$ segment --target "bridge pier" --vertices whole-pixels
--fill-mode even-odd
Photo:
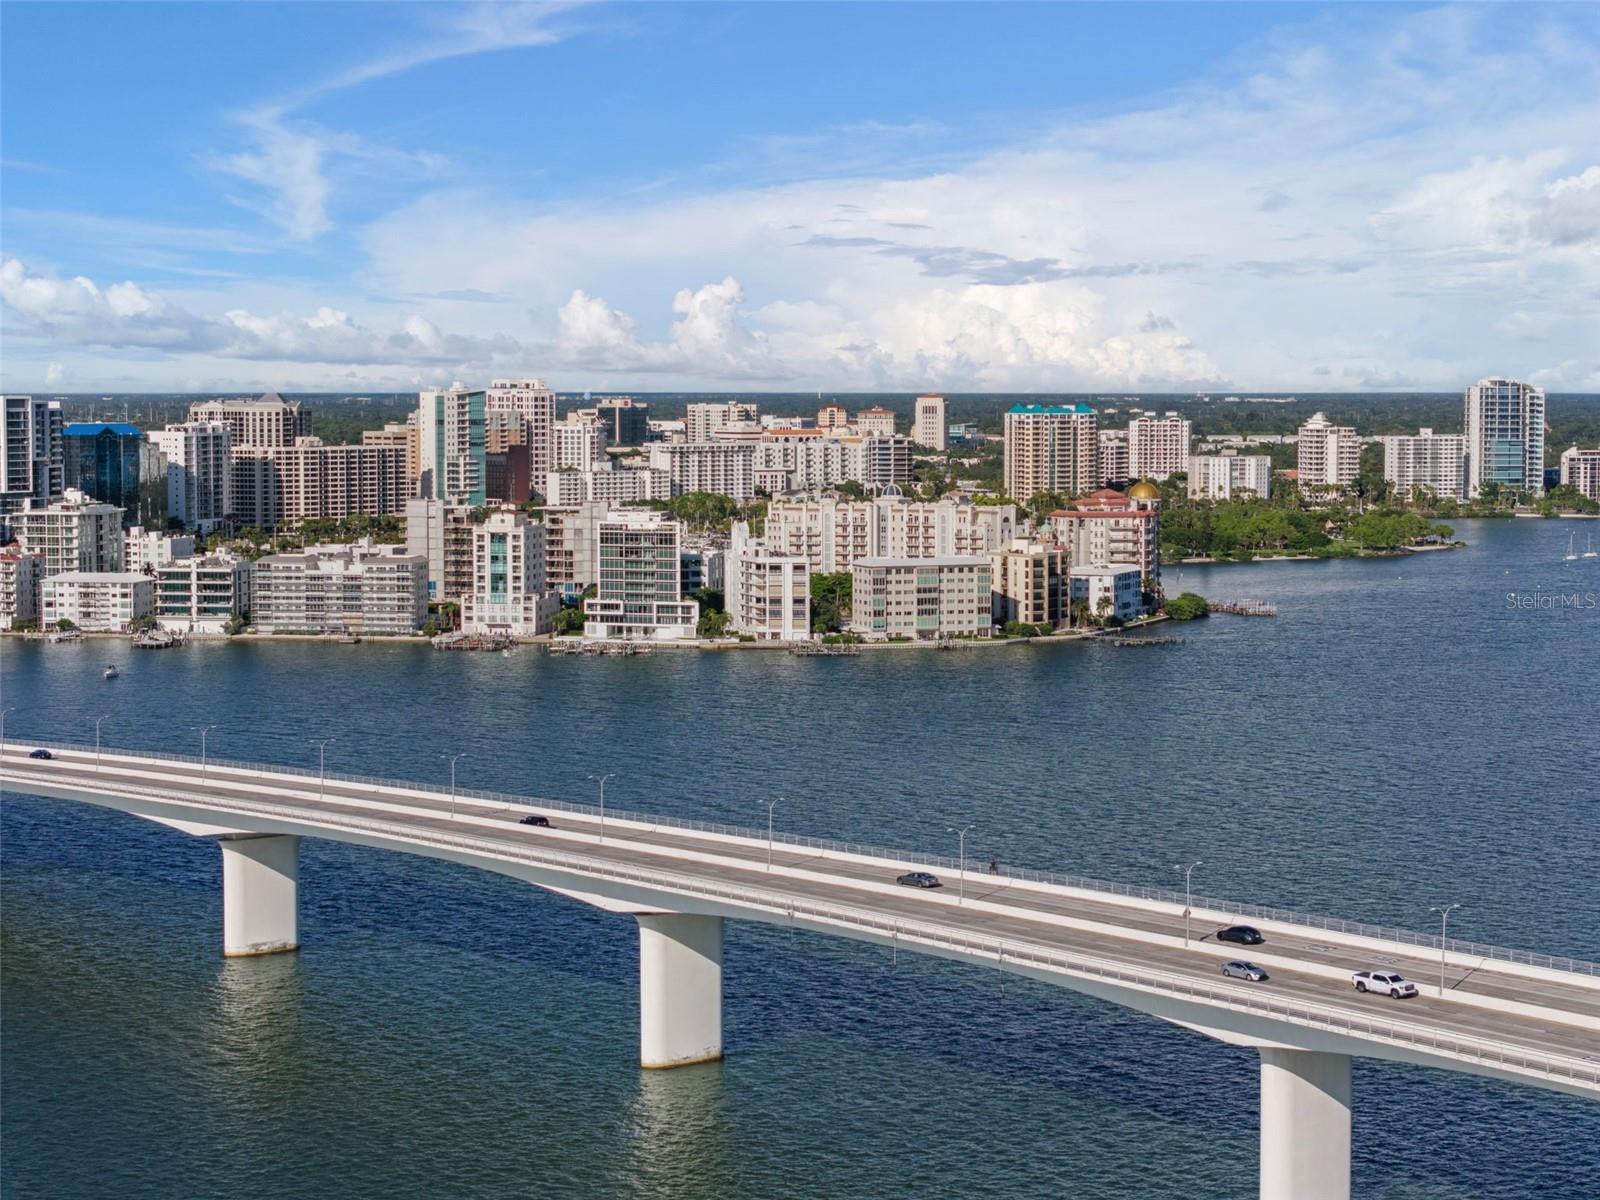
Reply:
[[[640,934],[640,1064],[646,1068],[668,1068],[722,1058],[722,978],[723,918],[674,914],[638,914]]]
[[[224,923],[224,957],[241,957],[297,950],[297,869],[298,835],[227,835],[220,839],[223,867]]]
[[[1261,1047],[1260,1132],[1260,1200],[1349,1200],[1351,1193],[1351,1058],[1346,1054]]]

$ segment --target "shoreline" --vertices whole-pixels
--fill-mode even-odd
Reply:
[[[1186,557],[1178,560],[1172,565],[1251,565],[1280,562],[1343,561],[1354,559],[1397,558],[1419,553],[1454,550],[1467,548],[1469,544],[1463,540],[1448,543],[1420,545],[1387,550],[1362,550],[1349,554],[1326,555],[1308,554],[1274,554],[1258,555],[1249,559],[1202,557]]]

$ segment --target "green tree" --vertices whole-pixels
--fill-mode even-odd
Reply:
[[[720,611],[703,612],[697,624],[697,635],[702,638],[719,638],[725,636],[730,619],[728,614]]]
[[[1168,616],[1175,620],[1184,621],[1206,616],[1209,612],[1209,605],[1205,598],[1191,592],[1185,592],[1167,601],[1165,609]]]
[[[553,625],[554,633],[558,636],[570,636],[582,634],[585,619],[584,614],[581,608],[568,606],[561,609],[555,614]]]
[[[850,572],[814,573],[810,578],[810,592],[812,604],[813,630],[819,632],[843,628],[850,620],[852,607],[853,577]]]

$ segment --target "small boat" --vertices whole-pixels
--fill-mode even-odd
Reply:
[[[1577,560],[1579,556],[1575,551],[1575,532],[1569,535],[1569,548],[1568,552],[1564,557],[1564,561],[1573,561]]]
[[[1587,548],[1581,557],[1586,558],[1594,558],[1600,555],[1593,547],[1593,542],[1592,533],[1589,533],[1587,541]]]
[[[119,677],[120,673],[117,667],[113,664],[107,664],[103,673],[103,677],[108,680],[114,679]]]

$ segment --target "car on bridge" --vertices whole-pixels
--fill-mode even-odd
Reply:
[[[53,754],[47,749],[40,748],[32,751],[29,755],[30,759],[49,760],[53,759]]]
[[[1237,925],[1221,929],[1214,935],[1217,941],[1245,945],[1262,945],[1266,940],[1259,930],[1254,927],[1242,925]]]
[[[551,823],[547,817],[537,814],[529,814],[520,818],[518,823],[523,825],[543,827],[550,827]]]
[[[1241,979],[1252,982],[1262,982],[1270,978],[1267,972],[1259,966],[1244,960],[1233,960],[1222,964],[1221,972],[1225,977]]]
[[[939,888],[943,886],[941,881],[933,874],[923,871],[913,871],[898,876],[896,881],[899,885],[926,889]]]
[[[1352,974],[1353,986],[1357,992],[1383,992],[1396,999],[1416,996],[1418,992],[1417,985],[1397,973],[1384,971],[1359,971]]]

